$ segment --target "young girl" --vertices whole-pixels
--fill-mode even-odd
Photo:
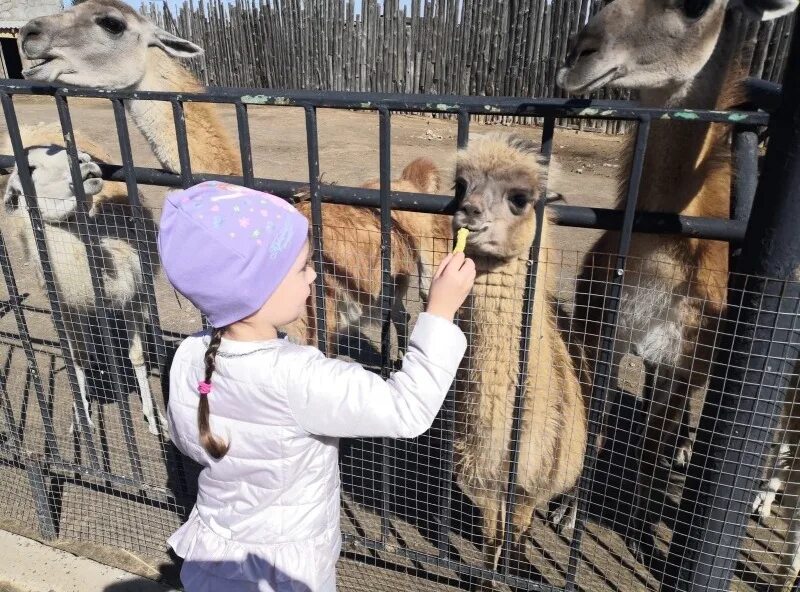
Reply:
[[[467,341],[452,319],[472,287],[476,271],[473,262],[459,253],[445,258],[432,281],[427,311],[419,316],[400,370],[386,381],[358,365],[324,357],[317,349],[278,339],[277,329],[302,315],[316,274],[308,264],[308,220],[278,197],[232,185],[210,181],[167,196],[158,241],[162,264],[172,285],[206,315],[214,330],[189,337],[178,348],[171,367],[168,412],[171,436],[177,447],[204,467],[199,477],[197,502],[188,520],[167,542],[184,561],[180,577],[187,591],[334,591],[335,565],[340,551],[338,437],[416,437],[431,427],[465,351]]]

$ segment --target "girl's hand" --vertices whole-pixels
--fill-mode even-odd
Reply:
[[[456,312],[462,305],[473,286],[476,274],[475,265],[472,259],[467,258],[461,252],[448,254],[441,263],[432,280],[426,312],[445,318],[452,321]]]

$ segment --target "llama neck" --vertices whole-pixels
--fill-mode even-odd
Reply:
[[[682,213],[688,215],[728,218],[730,206],[730,166],[727,126],[718,124],[655,120],[651,125],[637,209],[644,210]],[[734,59],[738,50],[737,38],[726,21],[710,60],[693,80],[677,88],[650,90],[641,92],[643,105],[653,107],[666,107],[680,109],[726,109],[737,101],[738,73]],[[625,188],[620,191],[619,205],[625,202]],[[632,154],[633,138],[628,149]],[[627,174],[622,183],[627,185]]]
[[[518,378],[524,301],[524,288],[528,265],[527,257],[520,257],[503,263],[476,258],[477,275],[470,298],[464,311],[469,344],[465,363],[458,373],[457,425],[470,427],[458,439],[456,446],[459,453],[459,472],[466,483],[482,487],[487,486],[482,481],[487,470],[500,476],[502,466],[484,467],[473,452],[491,446],[494,451],[501,451],[507,445]],[[551,357],[553,352],[549,345],[553,338],[552,316],[546,308],[548,273],[540,255],[534,295],[532,324],[526,355],[531,362],[528,368],[527,381],[528,389],[537,384],[548,384],[550,370],[560,364]]]
[[[470,356],[471,360],[502,359],[507,365],[507,369],[496,368],[498,373],[497,380],[510,385],[516,382],[518,365],[528,259],[525,255],[503,262],[476,258],[477,273],[469,304]],[[546,306],[548,287],[546,278],[550,276],[541,259],[535,281],[530,348],[534,349],[540,338],[543,326],[547,326],[548,318]]]
[[[186,102],[184,109],[191,169],[195,172],[207,172],[232,175],[241,175],[241,161],[232,141],[221,122],[215,105],[210,103]],[[162,101],[135,101],[128,101],[129,112],[135,124],[145,137],[159,162],[165,168],[174,172],[180,172],[180,162],[171,103]],[[145,75],[135,90],[144,91],[159,91],[180,93],[201,92],[205,89],[191,74],[176,61],[157,48],[149,48],[147,56],[148,67]]]

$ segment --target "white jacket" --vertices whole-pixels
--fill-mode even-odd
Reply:
[[[316,348],[299,346],[280,339],[258,342],[240,342],[222,339],[209,397],[211,432],[231,443],[226,457],[214,461],[199,444],[197,423],[198,383],[204,377],[204,354],[210,337],[206,333],[189,337],[179,346],[170,371],[169,421],[172,438],[178,449],[205,467],[199,477],[197,502],[187,522],[169,538],[168,543],[185,561],[180,576],[187,592],[210,591],[335,591],[335,565],[340,551],[338,437],[417,437],[429,428],[440,407],[466,349],[465,335],[451,322],[423,312],[414,328],[401,370],[386,381],[357,364],[326,358]]]

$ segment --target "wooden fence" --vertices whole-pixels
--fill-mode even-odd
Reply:
[[[206,48],[206,56],[190,65],[207,85],[386,92],[553,97],[563,96],[555,82],[556,70],[565,57],[569,37],[578,31],[587,18],[604,6],[604,0],[414,0],[401,6],[399,0],[236,0],[232,3],[216,0],[185,0],[174,10],[163,4],[144,5],[143,12],[164,28],[188,38]],[[777,81],[788,51],[793,16],[760,24],[740,21],[740,31],[747,39],[745,58],[753,75]],[[603,91],[598,98],[618,98],[626,96],[615,91]],[[619,124],[612,121],[608,131],[618,131]]]

